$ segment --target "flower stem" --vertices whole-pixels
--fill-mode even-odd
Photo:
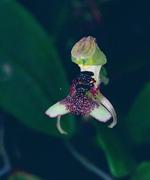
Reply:
[[[69,142],[65,142],[65,145],[66,147],[76,160],[80,162],[86,169],[92,172],[103,180],[113,180],[112,177],[110,177],[107,173],[100,169],[95,165],[93,164],[78,152],[77,151]]]

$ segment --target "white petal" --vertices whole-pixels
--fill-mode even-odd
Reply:
[[[113,118],[113,122],[107,127],[113,128],[117,123],[117,116],[115,110],[113,106],[107,98],[101,94],[99,95],[101,96],[100,99],[101,99],[100,102],[106,109],[107,107],[107,109],[111,114]]]
[[[104,106],[100,105],[100,106],[94,109],[90,114],[90,115],[99,121],[104,122],[106,122],[112,117],[111,114]]]
[[[65,105],[60,103],[61,102],[58,102],[52,106],[45,112],[46,114],[47,115],[52,118],[62,115],[69,113],[69,110],[67,110]]]
[[[58,117],[57,115],[57,124],[56,124],[58,131],[62,134],[67,134],[67,132],[63,130],[60,123],[61,118],[60,114]]]

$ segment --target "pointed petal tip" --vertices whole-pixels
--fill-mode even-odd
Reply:
[[[112,128],[115,126],[116,126],[117,122],[117,117],[115,113],[115,116],[112,116],[113,120],[111,124],[107,127]]]
[[[116,126],[117,122],[118,121],[114,121],[107,127],[112,128],[115,126]]]
[[[52,118],[50,115],[49,110],[49,109],[45,111],[45,114],[51,118]]]

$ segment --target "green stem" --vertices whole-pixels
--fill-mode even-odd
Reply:
[[[110,177],[107,173],[100,169],[95,165],[93,164],[83,156],[79,153],[77,151],[69,142],[65,142],[65,145],[66,147],[76,160],[80,162],[86,169],[92,172],[103,180],[113,180],[112,177]]]

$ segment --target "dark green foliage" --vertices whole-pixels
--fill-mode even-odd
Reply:
[[[135,141],[133,142],[139,144],[146,143],[150,143],[150,83],[147,83],[143,88],[139,94],[136,98],[131,109],[129,113],[129,115],[127,119],[128,128],[130,132],[132,140]]]
[[[150,178],[150,162],[143,162],[143,163],[139,165],[134,173],[133,178],[132,176],[131,180],[149,180]]]
[[[45,110],[51,105],[59,99],[67,95],[68,87],[68,83],[59,58],[57,52],[52,44],[51,40],[37,22],[33,19],[31,15],[24,10],[18,3],[14,2],[10,2],[0,1],[0,60],[0,70],[3,75],[2,79],[0,82],[0,105],[5,111],[9,112],[13,115],[19,120],[30,127],[40,131],[48,134],[59,135],[59,134],[56,128],[56,123],[55,119],[49,119],[45,114]],[[66,130],[72,134],[74,130],[73,124],[73,119],[68,116],[64,118]]]
[[[119,137],[118,137],[116,133],[114,133],[115,130],[108,129],[106,126],[106,128],[102,128],[102,127],[100,128],[96,128],[98,129],[96,139],[97,145],[104,151],[110,170],[112,175],[116,177],[122,177],[128,175],[133,169],[135,165],[135,163],[133,158],[129,152],[129,148],[128,150],[127,145],[122,142],[124,140]]]

